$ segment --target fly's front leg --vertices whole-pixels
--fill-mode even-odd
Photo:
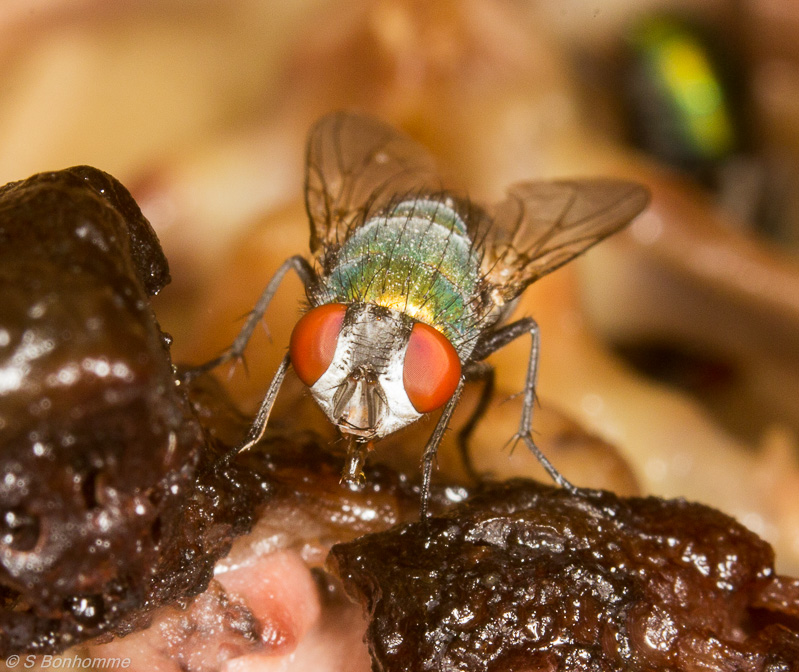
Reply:
[[[425,448],[422,460],[423,468],[423,476],[420,509],[420,520],[424,523],[427,519],[433,462],[439,445],[454,410],[460,398],[464,384],[464,379],[462,377],[452,397],[447,403]]]
[[[577,492],[577,488],[564,477],[560,473],[536,445],[532,437],[532,425],[540,346],[540,334],[538,324],[531,318],[523,318],[493,332],[490,336],[478,345],[473,354],[473,359],[480,360],[519,337],[527,334],[531,335],[532,342],[525,384],[523,407],[518,432],[514,438],[515,442],[521,439],[545,469],[556,484],[571,492]]]
[[[480,476],[474,468],[469,449],[469,441],[478,423],[485,413],[493,395],[495,379],[494,368],[486,362],[470,362],[464,369],[464,378],[468,381],[481,381],[483,385],[478,402],[467,421],[458,433],[457,442],[463,465],[468,477],[475,482],[480,481]]]
[[[217,468],[225,466],[235,455],[250,448],[261,440],[264,434],[274,402],[287,372],[291,360],[287,353],[283,359],[275,374],[253,422],[244,441],[224,456],[216,466]]]
[[[263,317],[270,303],[286,273],[292,269],[297,273],[306,289],[315,281],[315,275],[313,269],[306,259],[301,256],[297,255],[286,260],[279,268],[267,284],[254,308],[250,313],[247,320],[232,344],[219,356],[199,366],[188,370],[181,376],[182,382],[187,382],[229,360],[241,358],[248,342],[257,324]]]

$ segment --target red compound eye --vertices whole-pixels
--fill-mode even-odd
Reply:
[[[413,326],[404,361],[403,381],[406,392],[415,409],[421,413],[427,413],[441,407],[452,397],[459,382],[461,374],[461,364],[457,352],[450,342],[441,332],[426,324],[419,322]]]
[[[329,367],[335,353],[338,338],[346,310],[346,306],[342,304],[327,304],[309,310],[297,323],[291,335],[289,351],[292,365],[301,381],[308,386],[312,386]]]

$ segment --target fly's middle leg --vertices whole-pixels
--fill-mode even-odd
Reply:
[[[480,360],[516,339],[526,334],[530,335],[532,341],[525,383],[523,406],[518,430],[513,441],[522,441],[546,470],[556,484],[573,493],[579,491],[555,467],[537,446],[532,436],[532,426],[540,346],[540,334],[538,324],[530,317],[524,318],[498,329],[480,343],[473,354],[474,359]]]
[[[231,345],[219,356],[199,366],[190,369],[182,374],[181,379],[186,382],[228,361],[242,358],[245,349],[256,326],[263,317],[283,278],[292,269],[297,273],[306,289],[315,281],[315,275],[313,269],[309,263],[304,257],[297,255],[286,260],[278,269],[268,283],[239,333]]]

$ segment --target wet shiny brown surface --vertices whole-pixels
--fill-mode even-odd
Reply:
[[[606,492],[586,491],[579,497],[528,480],[484,486],[467,502],[430,521],[428,529],[417,522],[334,547],[327,565],[341,576],[349,593],[360,600],[371,617],[367,640],[378,670],[536,670],[540,669],[755,670],[791,669],[799,659],[799,634],[774,625],[762,628],[748,611],[755,606],[799,616],[796,580],[774,578],[773,554],[769,546],[728,517],[706,507],[678,500],[622,499]]]
[[[125,632],[142,624],[151,608],[205,588],[215,559],[225,550],[232,531],[245,529],[251,520],[253,499],[243,498],[237,506],[219,491],[207,468],[213,454],[184,394],[173,377],[166,336],[158,327],[147,296],[169,282],[168,269],[157,239],[127,190],[112,177],[88,166],[38,175],[0,189],[0,387],[0,534],[1,651],[50,651],[104,631]]]

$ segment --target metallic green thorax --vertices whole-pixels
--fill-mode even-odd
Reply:
[[[451,341],[463,359],[471,353],[477,333],[478,316],[474,299],[479,291],[479,273],[480,259],[474,250],[463,221],[450,205],[441,201],[420,199],[402,201],[386,214],[371,218],[356,230],[338,251],[332,272],[322,280],[318,298],[323,302],[360,302],[376,304],[402,312],[439,330]]]

